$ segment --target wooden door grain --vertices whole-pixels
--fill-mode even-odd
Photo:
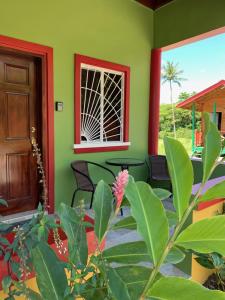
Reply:
[[[31,135],[31,127],[39,128],[38,121],[40,119],[38,116],[38,100],[36,86],[37,76],[35,58],[0,52],[0,196],[8,202],[8,208],[0,206],[0,214],[5,215],[31,210],[37,208],[38,196],[38,179],[35,159],[32,154]]]

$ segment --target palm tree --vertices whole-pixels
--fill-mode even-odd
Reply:
[[[185,78],[180,77],[183,72],[183,70],[179,70],[178,65],[180,64],[176,63],[176,64],[173,62],[167,61],[165,65],[163,65],[162,70],[162,84],[168,82],[170,87],[170,99],[172,110],[172,120],[173,126],[174,138],[176,138],[176,124],[174,106],[173,99],[173,95],[172,84],[177,84],[180,88],[181,86],[181,81],[185,80]]]

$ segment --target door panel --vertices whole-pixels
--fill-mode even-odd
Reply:
[[[6,121],[7,123],[6,128],[7,126],[7,139],[29,139],[29,130],[30,126],[29,121],[29,113],[30,115],[29,106],[29,96],[27,95],[11,93],[7,93],[6,97],[7,97],[6,105],[7,115]],[[15,122],[15,120],[19,120],[19,122]]]
[[[12,54],[8,54],[0,53],[0,196],[8,202],[9,207],[7,208],[0,206],[0,214],[4,215],[36,209],[38,200],[38,182],[37,169],[35,159],[32,154],[31,135],[31,128],[34,127],[39,131],[39,125],[36,121],[41,119],[38,115],[38,102],[36,86],[37,86],[36,66],[35,59],[31,57],[23,57]],[[32,134],[33,137],[37,138],[33,133]]]

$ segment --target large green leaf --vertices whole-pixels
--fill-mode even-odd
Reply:
[[[113,225],[112,229],[115,230],[124,229],[135,230],[137,227],[136,221],[132,216],[128,216],[128,217],[122,219]]]
[[[31,300],[41,300],[45,299],[41,297],[41,295],[31,289],[28,288],[26,292],[27,292],[28,296],[28,299]]]
[[[131,214],[135,219],[137,223],[137,230],[142,236],[147,246],[148,251],[149,255],[153,258],[153,263],[156,264],[161,256],[168,240],[169,232],[169,228],[168,223],[163,206],[160,200],[154,193],[151,188],[147,183],[143,182],[139,182],[135,183],[131,177],[126,188],[125,194],[131,204]]]
[[[46,244],[41,242],[32,251],[32,257],[33,265],[35,270],[38,287],[42,297],[46,300],[63,300],[64,292],[67,286],[67,280],[63,265],[58,259],[56,255],[52,249]]]
[[[199,202],[203,202],[216,199],[225,198],[225,181],[223,181],[215,185],[209,189],[199,198]]]
[[[62,203],[60,209],[59,214],[61,225],[68,238],[68,244],[70,259],[72,261],[75,263],[81,263],[86,264],[88,255],[88,249],[85,228],[80,217],[77,214],[74,209],[69,206],[65,205],[67,204]]]
[[[225,294],[224,292],[208,290],[201,285],[193,281],[186,279],[178,277],[165,277],[158,280],[152,287],[149,291],[148,295],[150,299],[167,300],[205,300],[225,300]]]
[[[157,188],[153,188],[153,191],[160,200],[164,200],[169,198],[171,196],[171,192],[165,189]]]
[[[112,226],[112,230],[127,229],[131,230],[135,230],[137,229],[137,225],[136,220],[131,216],[127,216],[129,217],[124,218],[121,220],[120,220]],[[176,212],[170,210],[166,210],[166,214],[169,224],[169,226],[173,226],[177,224],[178,222],[178,218]]]
[[[144,241],[137,241],[135,242],[131,242],[117,245],[113,247],[107,249],[103,251],[102,256],[103,258],[107,260],[108,263],[114,262],[124,264],[135,264],[137,263],[146,261],[147,262],[152,262],[152,258],[149,254],[146,245]],[[185,256],[182,251],[175,247],[170,250],[170,251],[167,257],[164,262],[165,263],[170,263],[175,264],[183,260]]]
[[[107,272],[108,284],[113,295],[115,299],[116,300],[122,300],[120,299],[127,300],[131,300],[130,296],[128,292],[128,287],[127,289],[126,283],[123,279],[114,268],[108,268]]]
[[[124,285],[127,292],[128,290],[129,299],[133,300],[135,299],[139,299],[142,292],[146,284],[152,270],[148,268],[140,266],[124,266],[113,269],[117,275],[123,283],[123,287]],[[116,295],[118,295],[116,299],[121,300],[128,299],[119,294]],[[156,281],[163,276],[159,273],[156,278],[155,281]],[[115,293],[117,288],[117,283],[115,279],[114,285]]]
[[[216,126],[213,122],[210,121],[209,115],[208,113],[204,113],[205,134],[204,141],[204,148],[202,153],[203,169],[203,183],[205,183],[208,179],[211,174],[215,162],[218,158],[220,156],[222,144],[220,134]]]
[[[93,208],[95,213],[95,221],[94,230],[99,242],[101,242],[102,239],[108,227],[108,225],[112,210],[113,198],[112,192],[111,189],[108,184],[106,184],[102,179],[98,184],[96,188],[96,190],[94,196]]]
[[[225,215],[222,215],[204,219],[193,224],[186,228],[178,237],[176,241],[176,244],[181,246],[187,249],[191,249],[198,252],[202,253],[206,253],[217,252],[225,257]]]
[[[146,245],[144,241],[137,241],[135,242],[131,242],[117,245],[108,249],[104,250],[102,254],[102,257],[107,260],[108,263],[113,262],[129,264],[135,264],[144,261],[152,261],[151,257],[149,256],[148,251]]]
[[[164,137],[164,143],[167,161],[169,172],[171,178],[173,190],[173,203],[180,221],[182,217],[189,204],[189,202],[192,190],[193,180],[194,182],[193,173],[193,169],[192,164],[186,151],[183,145],[178,141],[168,137]]]
[[[178,221],[178,218],[176,212],[170,210],[166,210],[166,214],[169,224],[169,226],[172,226],[177,225]]]

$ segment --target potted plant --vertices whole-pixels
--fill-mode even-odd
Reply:
[[[173,201],[176,212],[166,211],[160,201],[169,194],[163,190],[153,189],[145,182],[136,182],[124,171],[119,174],[113,189],[116,201],[114,206],[112,200],[113,196],[110,187],[103,181],[99,181],[94,197],[94,204],[95,220],[94,227],[97,243],[97,250],[88,258],[85,228],[91,225],[84,221],[84,213],[81,208],[80,214],[62,203],[59,213],[60,225],[68,239],[68,252],[63,260],[59,258],[46,242],[45,235],[41,233],[39,238],[30,235],[26,245],[29,249],[29,255],[25,263],[21,262],[22,269],[29,267],[31,271],[35,272],[39,293],[35,292],[28,287],[21,276],[19,283],[10,277],[3,278],[3,287],[12,299],[16,293],[25,295],[29,299],[43,299],[47,300],[58,299],[77,299],[81,297],[88,300],[101,299],[116,299],[120,300],[153,299],[179,300],[196,299],[225,299],[225,292],[209,290],[199,284],[184,278],[163,276],[160,272],[160,267],[165,263],[177,264],[185,257],[185,249],[191,249],[198,252],[207,253],[217,252],[221,255],[225,256],[225,216],[216,216],[196,222],[184,229],[183,224],[196,206],[203,201],[225,196],[225,183],[223,182],[215,186],[202,195],[201,191],[217,165],[221,149],[221,142],[220,135],[215,125],[209,120],[209,116],[205,114],[205,122],[206,126],[203,159],[203,177],[201,186],[195,195],[191,197],[193,181],[193,171],[191,162],[182,144],[172,138],[165,138],[164,141],[169,170],[173,187]],[[136,229],[142,237],[143,241],[120,244],[102,251],[100,247],[108,232],[120,228]],[[131,216],[123,219],[115,224],[114,220],[123,202],[124,195],[131,208]],[[39,231],[44,232],[45,223],[37,222],[33,227]],[[144,261],[153,263],[151,268],[144,267],[137,264]],[[59,239],[55,242],[60,250],[64,251]],[[174,227],[172,235],[169,234],[170,225]],[[113,262],[120,263],[120,266],[115,266]]]

